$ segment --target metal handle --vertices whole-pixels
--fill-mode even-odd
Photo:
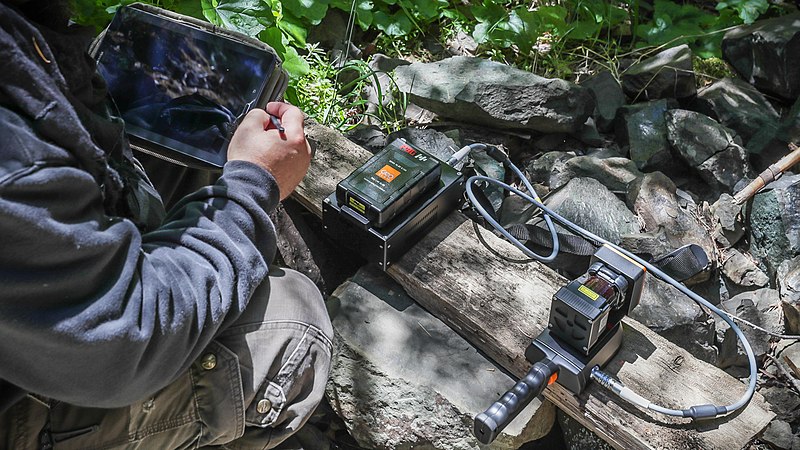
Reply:
[[[481,443],[488,444],[494,441],[499,433],[534,399],[540,395],[548,384],[552,375],[558,373],[558,366],[550,360],[536,362],[525,377],[520,380],[496,402],[491,405],[486,411],[477,415],[474,420],[474,434]]]

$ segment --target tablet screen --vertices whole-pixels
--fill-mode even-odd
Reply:
[[[98,53],[98,68],[108,84],[109,91],[126,125],[128,135],[221,167],[225,163],[228,143],[238,121],[259,99],[274,69],[275,63],[273,54],[218,35],[132,8],[121,8],[117,13],[100,45]]]

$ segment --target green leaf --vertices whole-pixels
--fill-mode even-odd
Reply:
[[[311,25],[316,25],[320,23],[327,13],[328,7],[328,1],[322,0],[282,0],[282,4],[284,13],[289,12],[295,17],[305,19],[309,21]]]
[[[310,72],[310,67],[307,61],[299,55],[296,49],[290,45],[288,37],[277,28],[274,27],[263,30],[258,36],[258,38],[269,45],[274,48],[281,58],[283,62],[283,66],[292,77],[300,77]]]
[[[284,16],[283,20],[278,21],[277,24],[278,28],[290,37],[295,45],[299,47],[306,47],[307,29],[305,25],[301,23],[296,19],[289,18],[288,16]]]
[[[745,24],[751,24],[769,9],[769,4],[767,0],[731,0],[719,2],[715,8],[719,11],[730,8],[736,11]]]
[[[373,14],[373,20],[376,27],[388,35],[398,37],[408,35],[413,29],[413,25],[409,19],[403,11],[399,11],[390,16],[381,10]]]
[[[203,14],[212,24],[243,33],[252,37],[256,36],[266,28],[260,19],[267,19],[274,20],[271,8],[260,0],[201,0],[201,4],[203,9]]]

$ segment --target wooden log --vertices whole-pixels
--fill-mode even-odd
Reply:
[[[522,377],[532,365],[524,359],[524,351],[531,339],[546,327],[551,297],[567,280],[539,263],[516,264],[501,260],[479,243],[472,226],[463,215],[454,212],[387,271],[419,303],[512,373]],[[759,393],[742,412],[730,417],[694,423],[689,420],[662,416],[630,406],[593,383],[578,397],[556,384],[548,388],[544,395],[572,417],[618,449],[650,448],[681,449],[687,448],[728,449],[742,448],[763,431],[774,415]],[[681,408],[699,404],[731,404],[745,391],[745,385],[721,370],[696,358],[632,319],[626,317],[623,347],[605,368],[629,387],[649,400],[668,407]],[[336,183],[371,156],[369,152],[352,143],[335,131],[309,121],[305,129],[317,152],[308,174],[293,196],[316,215],[321,215],[323,199],[335,190]],[[486,241],[494,248],[510,256],[518,256],[517,250],[504,241],[485,231]]]

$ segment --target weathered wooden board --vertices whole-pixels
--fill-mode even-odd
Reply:
[[[515,264],[499,259],[479,243],[472,226],[463,215],[454,212],[388,271],[389,275],[401,284],[415,300],[458,332],[502,366],[518,376],[524,375],[531,365],[524,358],[524,349],[547,323],[550,300],[555,291],[567,281],[545,266],[536,263]],[[743,412],[732,417],[698,423],[683,419],[664,417],[626,405],[593,383],[580,397],[555,384],[545,391],[545,396],[568,414],[595,432],[617,449],[647,448],[682,449],[686,448],[733,449],[742,448],[763,430],[774,416],[759,393]],[[623,348],[606,368],[633,390],[654,402],[670,407],[679,408],[705,403],[728,404],[738,398],[746,388],[742,383],[713,366],[699,360],[635,321],[626,318]],[[309,121],[306,133],[318,150],[308,175],[294,195],[296,199],[317,215],[321,215],[322,200],[334,190],[336,183],[369,157],[368,152],[334,131]],[[518,256],[512,246],[488,233],[483,234],[491,246],[511,256]]]

